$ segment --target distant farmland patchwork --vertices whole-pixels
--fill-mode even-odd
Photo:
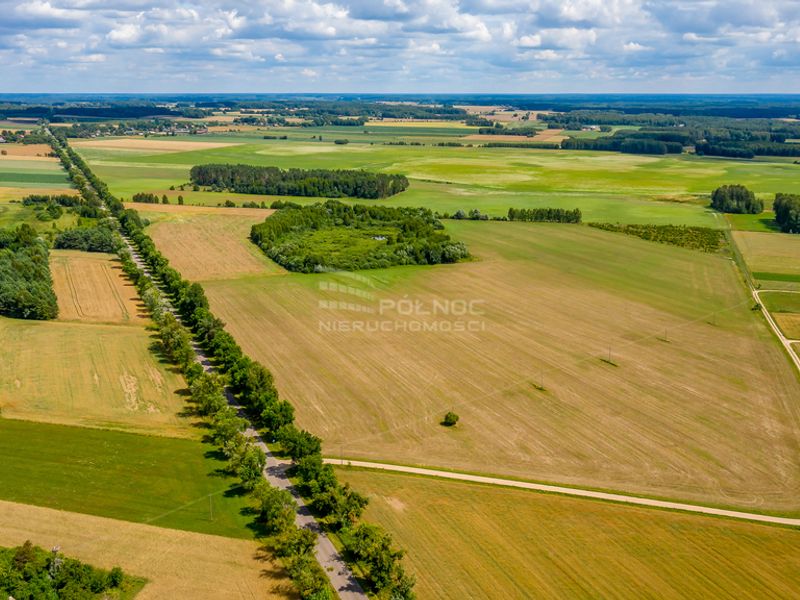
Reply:
[[[796,167],[785,159],[742,161],[681,155],[661,157],[594,152],[434,146],[464,140],[477,130],[452,123],[371,123],[358,128],[271,129],[288,140],[265,140],[255,128],[174,139],[119,139],[79,141],[75,146],[114,193],[127,199],[136,191],[167,195],[170,205],[128,204],[152,222],[147,230],[170,261],[186,278],[202,282],[214,310],[246,352],[272,369],[279,391],[296,406],[299,425],[321,436],[330,455],[435,466],[672,498],[755,511],[798,515],[797,491],[800,487],[800,380],[762,319],[727,251],[713,256],[576,225],[444,221],[448,235],[467,244],[475,259],[462,264],[315,275],[288,274],[246,240],[251,226],[271,213],[263,209],[217,208],[227,200],[270,204],[275,197],[195,190],[187,182],[191,165],[218,162],[309,168],[357,168],[409,175],[411,189],[381,202],[397,206],[420,205],[442,212],[473,209],[499,217],[510,207],[581,208],[585,221],[734,227],[733,236],[748,265],[765,288],[800,289],[797,239],[775,233],[771,213],[726,219],[708,209],[708,192],[721,183],[746,182],[765,200],[776,192],[800,192]],[[385,526],[406,549],[420,598],[541,595],[587,597],[791,595],[799,572],[796,531],[505,489],[340,468],[340,477],[371,497],[367,518]],[[145,495],[139,507],[128,503],[123,489],[102,506],[90,496],[90,512],[143,522],[169,499],[198,495],[155,524],[234,536],[246,520],[234,490],[211,492],[215,478],[181,491],[158,478],[177,476],[159,468],[138,483]],[[196,438],[187,422],[115,415],[114,427]],[[794,298],[763,297],[787,336],[800,329]],[[44,479],[59,471],[49,451],[38,450],[32,466]],[[142,468],[116,451],[101,470]],[[210,456],[183,466],[189,479],[214,465]],[[448,409],[462,418],[452,430],[438,424]],[[170,451],[166,446],[145,445],[147,457]],[[73,477],[89,477],[86,464],[69,470]],[[121,449],[129,443],[122,438],[101,442]],[[385,145],[399,141],[429,144],[424,147]],[[90,406],[87,424],[103,422]],[[54,437],[67,445],[66,427]],[[331,144],[336,137],[348,137],[350,144]],[[23,490],[22,502],[40,490]],[[51,409],[40,405],[38,421]],[[305,205],[316,198],[291,198]],[[62,502],[77,501],[66,491]]]

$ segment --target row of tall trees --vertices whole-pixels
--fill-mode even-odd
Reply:
[[[393,174],[373,173],[361,170],[288,169],[284,170],[274,167],[264,167],[248,165],[208,164],[194,166],[190,171],[191,182],[197,185],[239,193],[338,198],[336,197],[384,198],[404,191],[410,185],[405,175]]]
[[[582,219],[581,209],[543,208],[521,209],[509,208],[507,215],[509,221],[553,222],[566,223],[580,223]]]
[[[185,374],[199,411],[211,419],[215,438],[229,459],[230,467],[257,501],[259,518],[264,526],[276,532],[275,552],[287,556],[287,567],[303,597],[321,600],[328,598],[324,575],[312,557],[313,534],[287,526],[295,508],[281,492],[269,487],[261,477],[265,459],[263,453],[242,435],[246,423],[222,403],[221,386],[227,385],[253,421],[279,443],[296,462],[297,469],[303,460],[319,465],[316,471],[307,469],[299,476],[321,519],[324,526],[341,530],[344,538],[346,532],[356,532],[361,524],[355,524],[367,501],[338,482],[331,468],[323,465],[320,439],[294,425],[294,411],[291,404],[280,398],[269,370],[246,355],[218,318],[211,313],[202,285],[185,281],[157,249],[151,239],[143,230],[143,222],[135,210],[127,209],[98,181],[97,192],[134,242],[155,277],[161,281],[182,318],[215,362],[221,377],[203,373],[202,367],[195,361],[189,333],[167,309],[160,292],[122,250],[123,268],[134,280],[146,305],[158,324],[162,350],[169,359],[179,365]],[[403,553],[392,546],[389,534],[382,534],[383,545],[372,551],[351,549],[345,554],[365,565],[365,583],[373,593],[400,600],[413,598],[413,579],[405,574],[400,561]],[[312,483],[308,477],[315,473],[325,473],[325,485]],[[80,167],[93,187],[97,179],[84,163]],[[71,157],[68,146],[64,152]]]

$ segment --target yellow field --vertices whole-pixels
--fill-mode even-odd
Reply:
[[[357,458],[383,459],[765,509],[797,510],[800,485],[800,382],[763,321],[751,309],[752,303],[731,260],[581,227],[503,223],[449,223],[447,229],[479,258],[473,262],[429,268],[409,267],[347,275],[295,275],[211,281],[205,285],[212,306],[247,353],[272,368],[281,393],[296,405],[299,423],[324,438],[329,452]],[[476,316],[429,315],[436,301],[447,308],[447,301],[475,302]],[[449,431],[437,423],[452,408],[462,416],[458,427]],[[419,307],[418,314],[400,313],[400,300]]]
[[[149,580],[135,600],[177,599],[194,600],[253,600],[265,598],[294,598],[289,581],[280,567],[265,557],[255,542],[169,529],[15,503],[0,501],[0,545],[8,547],[22,544],[26,540],[47,549],[57,546],[65,554],[106,570],[119,565],[125,572]]]
[[[139,325],[146,325],[148,320],[141,306],[136,289],[125,277],[115,256],[107,254],[64,250],[53,250],[50,256],[50,265],[59,306],[59,321],[82,321],[100,323],[119,323]]]
[[[18,187],[0,186],[0,202],[10,200],[19,200],[28,195],[43,194],[47,195],[60,194],[78,195],[77,190],[65,188],[39,187],[20,188]]]
[[[56,157],[47,156],[53,152],[51,146],[44,144],[25,144],[7,143],[0,145],[0,151],[4,151],[5,154],[0,153],[0,160],[7,159],[5,160],[23,157],[27,160],[59,161]]]
[[[800,314],[792,313],[773,313],[771,314],[785,336],[790,339],[796,340],[800,340]]]
[[[186,387],[182,377],[172,368],[156,359],[148,347],[154,343],[154,335],[142,327],[80,323],[26,321],[0,318],[0,407],[3,417],[105,428],[182,437],[198,437],[198,433],[189,420],[178,416],[185,406],[185,399],[176,392]]]
[[[383,525],[408,552],[407,565],[417,578],[416,591],[421,599],[495,598],[681,598],[796,598],[800,573],[800,531],[755,524],[499,488],[395,474],[339,469],[340,478],[371,498],[364,518]]]
[[[800,236],[785,234],[743,231],[734,231],[733,236],[749,267],[752,271],[791,274],[800,274]]]
[[[160,250],[169,258],[171,263],[185,278],[195,281],[201,281],[258,274],[283,273],[282,269],[268,259],[249,239],[250,230],[253,224],[261,222],[273,211],[262,209],[226,208],[167,205],[130,205],[137,209],[143,217],[150,219],[153,223],[147,230]]]
[[[228,143],[204,141],[183,141],[171,140],[167,137],[146,138],[142,137],[78,140],[71,143],[74,147],[119,149],[144,150],[167,152],[171,151],[178,152],[218,148],[236,145],[235,143]]]

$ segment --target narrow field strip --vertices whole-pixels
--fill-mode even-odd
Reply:
[[[671,510],[677,510],[687,512],[796,527],[800,527],[800,518],[792,518],[750,513],[648,498],[553,485],[544,484],[431,469],[355,460],[324,458],[325,463],[340,466],[347,466],[405,473],[499,486],[519,488],[543,492],[559,494]]]

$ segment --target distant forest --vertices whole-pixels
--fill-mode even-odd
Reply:
[[[371,199],[384,198],[404,191],[410,185],[405,175],[375,173],[359,170],[290,169],[284,170],[274,167],[261,167],[249,165],[207,164],[191,167],[190,180],[196,185],[210,187],[221,191],[226,190],[237,193],[270,195],[338,198],[343,197],[350,197]]]

